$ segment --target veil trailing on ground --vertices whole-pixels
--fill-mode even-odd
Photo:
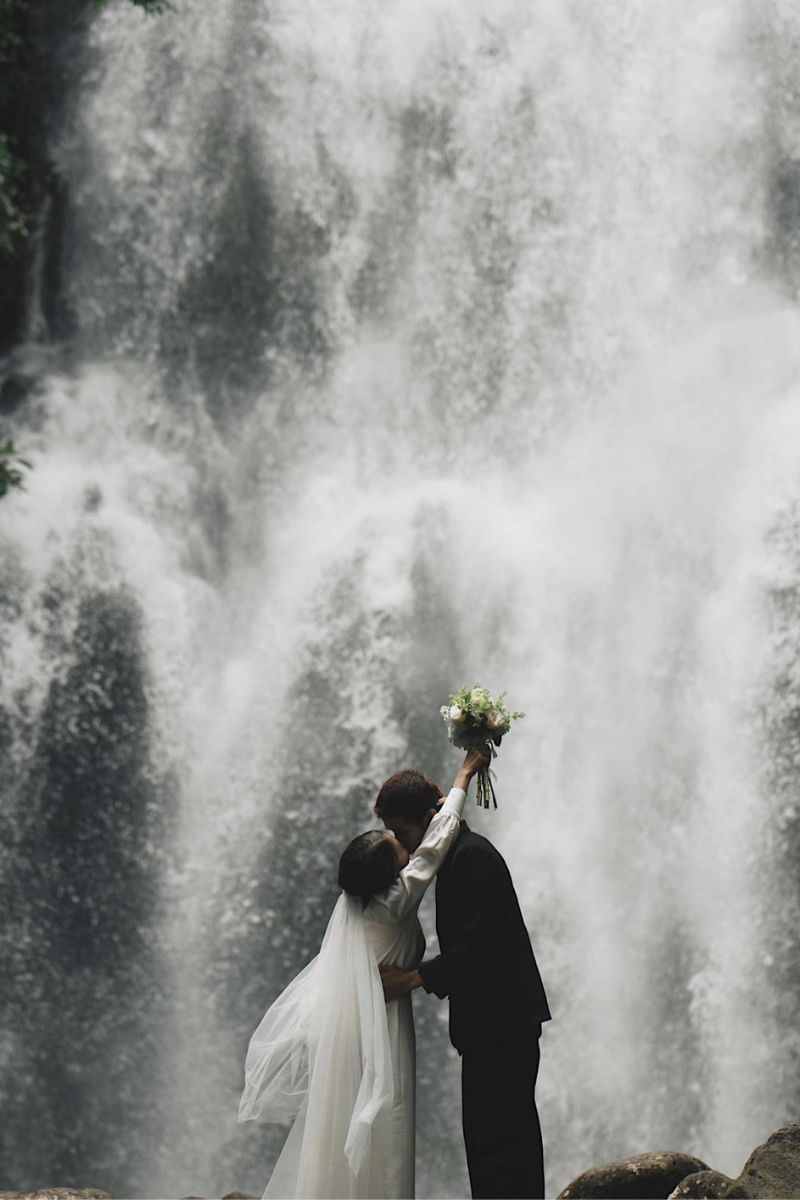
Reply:
[[[377,1117],[391,1106],[394,1091],[391,1054],[384,998],[375,954],[367,938],[361,902],[342,893],[334,908],[318,955],[297,975],[266,1012],[250,1040],[245,1063],[245,1082],[237,1120],[279,1121],[298,1117],[272,1179],[280,1170],[284,1185],[296,1174],[296,1194],[314,1195],[313,1182],[302,1178],[318,1168],[303,1151],[304,1145],[315,1147],[315,1159],[321,1146],[328,1147],[332,1159],[343,1155],[342,1166],[357,1175],[365,1160]]]

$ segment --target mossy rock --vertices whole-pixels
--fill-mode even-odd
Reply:
[[[111,1200],[110,1194],[104,1190],[93,1188],[45,1187],[30,1191],[0,1191],[0,1200]]]
[[[558,1200],[589,1200],[593,1198],[613,1200],[666,1200],[686,1176],[708,1170],[708,1165],[698,1159],[679,1152],[652,1152],[634,1156],[587,1170],[570,1183],[559,1195]]]
[[[715,1170],[710,1169],[694,1173],[684,1178],[670,1195],[668,1200],[715,1200],[728,1194],[728,1189],[732,1187],[734,1181],[729,1177]]]
[[[746,1163],[741,1173],[724,1194],[728,1200],[796,1200],[800,1195],[800,1125],[795,1124],[782,1127],[775,1131],[765,1143],[755,1149]]]

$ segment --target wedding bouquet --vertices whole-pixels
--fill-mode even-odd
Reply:
[[[526,716],[523,712],[508,710],[505,701],[505,692],[493,698],[486,688],[475,686],[471,688],[462,688],[451,696],[448,704],[440,707],[440,714],[447,724],[449,742],[464,750],[484,748],[488,749],[492,757],[496,757],[495,746],[499,746],[502,738],[510,729],[512,721]],[[484,767],[477,773],[477,803],[488,809],[490,796],[496,809],[497,803],[489,767]]]

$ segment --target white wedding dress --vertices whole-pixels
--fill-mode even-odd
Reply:
[[[415,1116],[415,1042],[411,996],[385,1004],[377,965],[387,962],[410,970],[421,961],[426,943],[416,914],[421,900],[457,835],[466,793],[454,787],[427,829],[423,840],[393,885],[366,905],[342,893],[334,909],[319,953],[270,1006],[251,1038],[245,1062],[245,1080],[238,1121],[295,1119],[261,1200],[414,1198]]]

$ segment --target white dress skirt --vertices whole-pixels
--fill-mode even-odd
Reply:
[[[385,1004],[377,965],[385,963],[412,970],[421,961],[426,943],[416,914],[421,900],[457,836],[466,793],[454,788],[426,830],[424,839],[392,886],[363,907],[361,902],[342,894],[337,901],[318,956],[290,983],[265,1014],[250,1040],[245,1065],[245,1084],[239,1108],[239,1121],[295,1119],[261,1200],[313,1200],[413,1198],[415,1179],[415,1036],[410,996]]]
[[[342,893],[336,903],[319,952],[268,1008],[248,1045],[239,1121],[295,1120],[263,1193],[263,1200],[313,1200],[413,1198],[415,1131],[415,1037],[410,995],[385,1004],[378,964],[394,964],[408,971],[419,965],[426,947],[417,913],[423,896],[458,835],[466,792],[455,786],[431,822],[419,846],[393,885],[366,905]]]

